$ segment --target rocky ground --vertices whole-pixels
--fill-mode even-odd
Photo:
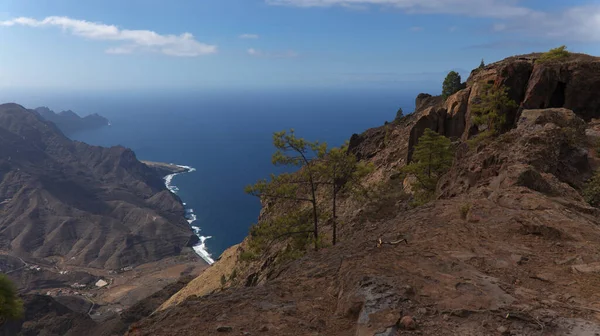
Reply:
[[[574,55],[560,62],[540,63],[535,54],[509,58],[472,73],[465,89],[444,100],[421,94],[417,99],[417,112],[391,124],[351,137],[350,148],[359,158],[373,162],[377,168],[364,182],[385,185],[377,199],[362,201],[347,197],[341,201],[340,220],[343,224],[339,245],[309,252],[299,260],[278,264],[276,251],[255,261],[240,259],[247,242],[228,250],[222,259],[175,295],[151,316],[131,326],[127,335],[357,335],[364,336],[423,335],[575,335],[588,336],[600,334],[600,297],[598,293],[600,266],[600,210],[587,204],[581,196],[581,187],[599,165],[596,151],[600,135],[596,118],[600,118],[600,61],[592,56]],[[453,139],[457,147],[456,159],[450,171],[438,184],[438,199],[424,206],[415,208],[409,205],[410,180],[399,180],[398,169],[410,161],[412,149],[427,127]],[[465,142],[480,131],[470,123],[472,105],[483,83],[508,86],[510,95],[521,107],[505,111],[508,122],[501,136],[469,145]],[[221,287],[216,278],[235,270],[238,278]],[[277,204],[263,208],[262,218],[277,210]],[[385,244],[405,238],[407,243]]]

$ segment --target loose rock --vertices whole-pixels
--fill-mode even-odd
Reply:
[[[407,330],[412,330],[416,329],[416,321],[410,316],[405,316],[401,318],[400,323],[400,327]]]

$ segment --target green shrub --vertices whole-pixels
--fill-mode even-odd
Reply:
[[[466,219],[471,209],[471,204],[465,203],[467,204],[463,204],[460,208],[460,211],[461,219]]]
[[[586,185],[583,192],[584,197],[587,202],[591,205],[595,207],[600,207],[600,171],[597,171],[592,178]]]
[[[567,47],[564,45],[557,48],[552,49],[547,52],[542,54],[538,60],[540,62],[544,62],[557,61],[562,60],[568,58],[571,54],[567,51]]]
[[[512,100],[508,94],[508,88],[504,86],[496,86],[492,84],[484,84],[480,95],[473,105],[472,110],[472,119],[474,124],[478,126],[483,125],[487,126],[487,130],[498,133],[502,130],[506,121],[506,113],[508,109],[514,109],[518,107],[517,103]]]
[[[23,305],[22,301],[18,297],[17,290],[13,283],[9,280],[7,276],[3,274],[0,274],[0,325],[7,320],[16,320],[20,319],[23,315]]]
[[[475,149],[479,147],[479,146],[483,144],[487,144],[490,140],[494,138],[495,134],[496,133],[488,130],[480,133],[476,135],[472,138],[466,141],[470,149]]]
[[[239,259],[244,262],[247,262],[255,260],[256,258],[255,254],[249,251],[244,251],[240,253]]]

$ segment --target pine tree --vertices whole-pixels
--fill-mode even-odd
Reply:
[[[3,274],[0,274],[0,325],[2,325],[5,321],[9,320],[13,320],[21,318],[23,314],[23,306],[22,302],[18,297],[16,288],[12,282]]]
[[[485,67],[484,59],[482,59],[478,69],[484,69]]]
[[[399,120],[404,117],[403,110],[402,108],[399,108],[396,114],[395,121]]]
[[[517,108],[518,106],[508,95],[508,88],[504,86],[497,86],[490,84],[485,84],[482,89],[482,93],[474,103],[472,109],[473,117],[473,121],[476,126],[483,125],[487,126],[487,131],[495,133],[500,132],[506,121],[506,114],[507,110]]]
[[[272,157],[272,161],[274,165],[300,168],[297,172],[292,174],[286,173],[278,175],[272,175],[270,181],[262,180],[253,185],[246,187],[245,192],[263,199],[279,200],[287,200],[299,202],[308,202],[311,206],[313,227],[311,231],[314,239],[314,248],[318,250],[319,234],[319,218],[316,194],[319,183],[315,172],[316,159],[323,156],[327,149],[326,143],[310,142],[296,137],[293,129],[288,132],[284,131],[273,133],[273,143],[277,150]],[[289,230],[285,232],[287,228],[274,228],[274,232],[280,233],[279,237],[274,233],[265,235],[275,240],[287,235],[300,234],[305,234],[308,230]],[[293,214],[292,218],[286,219],[279,225],[288,224],[291,228],[293,219],[299,218],[297,214]],[[265,223],[264,227],[254,227],[255,233],[266,227],[273,227]]]
[[[450,71],[443,82],[442,97],[446,99],[453,94],[459,91],[463,88],[461,81],[461,77],[459,73],[454,71]]]
[[[447,138],[429,129],[425,129],[424,134],[420,137],[417,145],[415,146],[412,158],[412,162],[408,165],[402,168],[403,172],[411,175],[416,178],[416,182],[414,186],[415,194],[414,205],[420,205],[425,204],[434,198],[437,185],[440,178],[448,171],[452,164],[454,156],[451,141]]]
[[[369,174],[373,168],[371,164],[358,161],[355,155],[348,152],[348,143],[339,148],[333,148],[324,154],[320,159],[318,167],[319,175],[321,182],[330,186],[332,203],[332,245],[336,245],[337,241],[337,203],[338,195],[341,191],[351,189],[358,186],[362,178]]]

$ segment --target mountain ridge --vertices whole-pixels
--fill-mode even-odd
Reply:
[[[70,110],[68,110],[57,113],[51,110],[47,107],[39,107],[34,109],[40,116],[46,120],[53,122],[62,132],[66,134],[105,127],[110,125],[110,122],[105,118],[96,113],[82,117]]]
[[[193,245],[197,240],[186,221],[184,209],[179,199],[167,190],[161,177],[155,171],[139,161],[131,150],[123,147],[103,148],[69,140],[51,123],[43,120],[36,114],[16,104],[0,105],[0,179],[0,193],[2,218],[0,222],[0,247],[4,250],[10,250],[22,257],[46,258],[56,256],[62,257],[65,264],[117,269],[159,259],[163,257],[178,254],[182,249]],[[122,236],[111,234],[109,239],[105,232],[121,232]],[[95,228],[93,223],[99,223],[103,229]]]

